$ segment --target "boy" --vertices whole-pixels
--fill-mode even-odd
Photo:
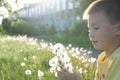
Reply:
[[[91,41],[95,49],[99,50],[103,50],[104,52],[101,53],[98,58],[97,64],[97,68],[95,76],[95,80],[119,80],[120,78],[120,8],[120,0],[97,0],[90,4],[90,5],[86,10],[83,16],[85,18],[88,20],[88,28],[90,41]],[[82,80],[78,75],[78,74],[74,72],[72,73],[67,72],[63,71],[59,72],[58,73],[58,78],[61,80]]]

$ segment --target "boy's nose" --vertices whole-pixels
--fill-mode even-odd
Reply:
[[[89,35],[90,41],[94,38],[93,32],[89,32],[88,37]]]

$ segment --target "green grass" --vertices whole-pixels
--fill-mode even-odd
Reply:
[[[0,72],[0,80],[38,80],[37,71],[40,70],[44,72],[44,76],[42,80],[57,80],[54,76],[54,74],[50,73],[49,68],[49,64],[48,66],[49,58],[50,60],[53,56],[54,55],[50,52],[44,49],[39,49],[41,48],[40,45],[36,44],[32,45],[33,44],[26,44],[29,42],[21,41],[24,39],[18,40],[13,41],[13,40],[8,38],[8,37],[1,36],[0,39],[0,68],[1,69]],[[32,74],[28,76],[25,73],[25,72],[28,68],[29,69],[32,71]],[[22,62],[26,63],[25,64],[25,65],[23,68],[21,65]],[[36,58],[34,59],[31,57],[36,56]],[[28,60],[24,60],[25,57]]]
[[[46,48],[42,48],[42,47],[39,42],[37,42],[32,38],[28,38],[25,36],[16,36],[2,35],[1,33],[0,38],[0,71],[0,80],[40,80],[38,77],[37,72],[39,70],[43,71],[44,73],[44,75],[41,80],[59,80],[54,76],[54,73],[51,73],[49,69],[50,69],[50,66],[48,64],[50,59],[54,57],[53,53]],[[93,80],[94,76],[95,68],[93,65],[94,64],[90,64],[88,68],[84,67],[86,63],[82,63],[77,59],[71,56],[74,68],[75,68],[76,71],[77,69],[82,67],[85,70],[89,70],[88,73],[84,73],[80,74],[85,80]],[[69,41],[73,41],[76,42],[74,38],[70,39],[70,36],[69,36],[65,39],[69,44]],[[27,75],[26,76],[25,71],[28,70],[28,69],[32,71],[32,73],[31,75]],[[25,63],[25,66],[21,66],[21,63]],[[83,44],[81,43],[76,43],[78,44]],[[82,38],[83,40],[85,39],[83,38]],[[78,68],[75,67],[77,66]],[[80,45],[82,46],[84,45]],[[87,64],[89,64],[88,62]],[[34,57],[36,58],[33,58]]]
[[[59,35],[45,36],[41,37],[44,39],[48,41],[55,42],[59,43],[57,42],[64,44],[65,45],[72,44],[74,46],[82,47],[87,48],[91,48],[89,47],[93,48],[93,47],[90,41],[88,36],[86,35],[82,36],[84,35],[79,36],[75,36],[69,35],[61,34]]]

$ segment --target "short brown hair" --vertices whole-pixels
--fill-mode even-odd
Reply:
[[[92,2],[89,6],[85,11],[83,15],[83,19],[86,19],[89,14],[92,14],[96,12],[103,11],[107,17],[110,21],[111,23],[115,23],[120,22],[120,0],[97,0],[93,2]]]

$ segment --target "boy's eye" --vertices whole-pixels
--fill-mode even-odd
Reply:
[[[95,27],[94,30],[98,30],[99,28],[100,27]]]

